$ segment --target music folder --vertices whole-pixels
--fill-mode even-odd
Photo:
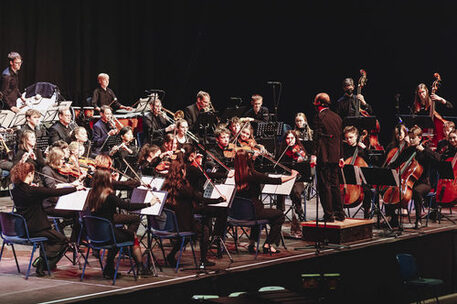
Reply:
[[[210,204],[207,206],[216,207],[230,208],[236,193],[236,186],[233,184],[217,184],[213,185],[217,188],[217,190],[213,188],[211,184],[209,184],[205,191],[203,195],[206,198],[216,199],[220,197],[222,193],[227,199],[227,200],[220,203],[214,204]]]
[[[82,211],[84,207],[87,198],[88,192],[89,194],[90,189],[86,189],[84,190],[78,191],[65,195],[59,197],[56,205],[55,209],[62,210]]]
[[[140,210],[140,214],[147,215],[154,215],[156,216],[161,214],[168,194],[168,192],[164,191],[156,191],[148,189],[144,187],[139,187],[132,190],[131,203],[151,203],[151,206]]]
[[[12,124],[13,120],[17,115],[13,112],[9,110],[0,110],[0,126],[4,128],[14,127],[19,125]],[[21,125],[25,122],[25,114],[23,117],[23,121],[22,119],[20,120],[24,122]]]
[[[289,195],[295,182],[296,178],[295,176],[294,178],[284,183],[280,184],[264,184],[262,191],[263,194],[270,194],[285,195]],[[268,174],[269,177],[278,178],[279,178],[285,175],[277,174]]]
[[[339,178],[340,184],[361,185],[364,180],[363,178],[359,167],[352,165],[344,165],[344,166],[339,172]]]

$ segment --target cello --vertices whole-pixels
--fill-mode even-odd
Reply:
[[[343,184],[340,185],[340,190],[344,207],[350,207],[355,206],[359,204],[363,201],[364,197],[363,187],[361,185],[357,185],[347,184],[345,176],[342,168],[341,167],[343,179]],[[348,165],[360,167],[368,167],[368,165],[363,158],[359,156],[359,148],[358,143],[352,156],[348,158],[344,161],[345,165]],[[363,142],[363,141],[367,135],[367,131],[364,130],[358,142]]]
[[[457,182],[455,178],[453,179],[439,179],[437,184],[436,193],[436,201],[440,203],[444,203],[449,204],[457,202]],[[457,165],[456,167],[457,159],[457,151],[454,156],[447,159],[444,161],[450,162],[454,173],[454,176],[457,177]]]

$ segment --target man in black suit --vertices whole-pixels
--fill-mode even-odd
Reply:
[[[58,116],[59,120],[50,128],[50,132],[49,144],[51,145],[58,140],[62,140],[68,143],[72,142],[71,141],[71,133],[72,129],[70,128],[70,124],[72,119],[72,115],[69,108],[63,108],[59,110]]]
[[[202,91],[198,91],[196,103],[186,107],[184,110],[184,119],[188,122],[189,128],[192,132],[198,131],[200,121],[200,117],[201,113],[206,112],[211,112],[211,101],[209,93]]]
[[[9,109],[16,113],[20,110],[16,106],[16,100],[20,97],[24,103],[25,99],[21,94],[19,88],[19,82],[18,73],[21,68],[22,62],[22,58],[20,54],[16,52],[11,52],[8,54],[9,66],[2,72],[1,79],[1,88],[0,90],[3,96],[4,108]]]
[[[318,165],[316,170],[319,195],[324,212],[324,221],[333,223],[335,219],[339,221],[344,221],[345,215],[341,199],[338,171],[339,166],[344,166],[342,146],[342,119],[334,112],[329,109],[331,103],[329,95],[325,93],[320,93],[315,96],[314,103],[317,113],[314,119],[314,132],[313,136],[314,150],[311,159],[311,166]]]
[[[175,125],[166,119],[165,116],[162,112],[162,105],[160,99],[155,99],[150,103],[150,107],[151,111],[147,113],[144,117],[143,122],[143,134],[144,142],[152,144],[161,145],[163,141],[165,133],[174,131]]]

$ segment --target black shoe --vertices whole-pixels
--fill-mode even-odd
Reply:
[[[325,217],[320,219],[317,221],[322,222],[334,222],[335,220],[335,218],[333,217],[329,217],[327,218]]]
[[[105,269],[103,271],[103,276],[106,280],[107,279],[113,280],[114,278],[115,271],[114,267],[105,267]],[[121,275],[118,271],[117,275],[117,279],[121,277]]]
[[[33,261],[32,266],[36,268],[37,266],[38,268],[38,265],[44,262],[42,257],[40,256],[39,256]]]
[[[177,262],[174,256],[170,255],[167,255],[166,259],[168,264],[169,264],[170,267],[175,268],[177,266]]]
[[[335,219],[338,221],[344,221],[345,220],[345,216],[343,215],[337,215],[339,216],[335,216]]]
[[[256,253],[256,249],[254,244],[252,244],[248,246],[248,252],[252,254],[255,254]]]
[[[398,218],[397,216],[393,216],[391,220],[390,219],[389,223],[392,228],[400,226],[399,225]]]
[[[429,215],[429,219],[434,221],[438,220],[437,219],[438,212],[436,210],[432,210]]]
[[[35,267],[36,267],[36,273],[37,277],[44,277],[45,275],[45,270],[44,272],[45,266],[45,261],[40,257],[38,257],[33,263],[32,265]]]
[[[267,247],[263,247],[263,253],[266,254],[279,254],[280,252],[281,251],[277,249],[273,252],[272,250],[271,252],[271,247],[265,248]]]
[[[201,261],[200,265],[200,269],[201,268],[211,267],[216,265],[215,263],[208,260],[204,260],[206,261]]]

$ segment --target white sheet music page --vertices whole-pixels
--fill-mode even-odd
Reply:
[[[67,210],[82,211],[84,207],[85,202],[90,189],[86,189],[86,190],[77,191],[66,195],[60,196],[56,205],[55,209],[63,210]]]
[[[235,185],[222,184],[218,184],[216,185],[215,185],[220,192],[227,198],[227,201],[222,202],[217,204],[211,204],[207,206],[222,207],[228,207],[229,203],[232,199],[235,192]],[[213,189],[210,198],[215,199],[219,198],[221,196],[217,190]]]
[[[267,194],[289,195],[295,182],[296,178],[296,177],[284,183],[278,185],[270,184],[265,184],[262,190],[262,193]],[[283,177],[281,176],[286,176],[288,175],[274,174],[268,174],[269,177],[278,178]]]
[[[166,192],[158,191],[148,191],[145,198],[145,203],[151,203],[151,207],[141,209],[139,213],[146,215],[158,215],[160,214],[162,205],[165,199],[165,197],[167,193]],[[144,188],[142,187],[138,187],[142,189]]]

